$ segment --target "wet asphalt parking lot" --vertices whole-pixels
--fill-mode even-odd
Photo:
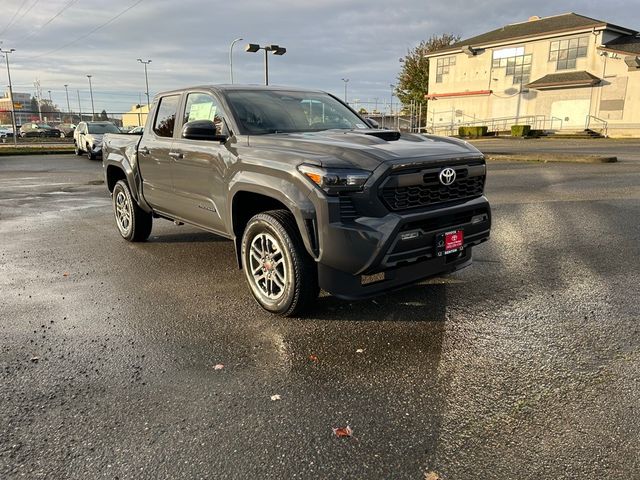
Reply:
[[[231,243],[190,227],[157,220],[149,243],[129,245],[118,236],[99,163],[72,156],[0,157],[0,478],[94,479],[306,478],[411,479],[628,479],[640,477],[640,314],[640,162],[632,158],[613,165],[490,163],[487,191],[495,215],[491,241],[475,249],[473,267],[365,302],[344,302],[324,295],[306,318],[284,319],[265,314],[254,302],[236,265]],[[350,425],[354,437],[337,439],[331,428]]]

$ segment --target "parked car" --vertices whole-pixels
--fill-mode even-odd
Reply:
[[[133,128],[127,132],[129,134],[142,135],[142,134],[144,130],[144,126],[138,126]]]
[[[20,128],[20,136],[24,138],[29,137],[59,137],[62,132],[58,129],[50,126],[50,125],[43,123],[25,123]]]
[[[11,125],[0,125],[0,139],[14,138],[13,137],[13,126]]]
[[[57,126],[61,133],[61,138],[69,138],[73,137],[76,128],[76,124],[66,123],[62,123]]]
[[[120,131],[116,125],[111,122],[105,121],[99,121],[97,122],[80,122],[75,130],[74,135],[75,153],[79,156],[85,154],[92,160],[102,155],[102,147],[103,135],[107,133],[120,134]]]
[[[127,241],[144,241],[149,237],[154,217],[190,224],[233,240],[239,265],[258,304],[270,312],[291,317],[314,305],[320,288],[340,298],[355,299],[380,294],[427,278],[456,271],[471,264],[473,248],[490,238],[491,210],[484,193],[486,166],[483,154],[467,142],[451,138],[410,134],[372,128],[367,121],[339,99],[327,93],[288,88],[232,85],[197,87],[156,95],[148,122],[141,137],[123,134],[105,135],[103,162],[106,184],[111,194],[118,232]]]

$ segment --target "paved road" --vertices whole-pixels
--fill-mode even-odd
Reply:
[[[487,138],[485,139],[471,140],[471,143],[485,153],[524,153],[528,152],[574,154],[616,155],[621,162],[640,162],[640,139],[579,139],[575,140],[567,139],[553,139],[549,138],[529,139],[495,138]]]
[[[494,230],[491,241],[476,250],[473,268],[370,301],[347,303],[323,295],[311,315],[297,320],[271,317],[255,305],[234,262],[232,244],[198,230],[158,221],[148,244],[126,244],[116,232],[104,186],[99,184],[100,164],[71,156],[0,158],[0,478],[130,479],[185,478],[309,478],[424,479],[425,472],[436,472],[444,479],[515,479],[640,478],[640,396],[640,266],[640,165],[633,163],[599,165],[491,163],[487,194],[494,204]],[[355,438],[336,439],[331,427],[351,425]]]

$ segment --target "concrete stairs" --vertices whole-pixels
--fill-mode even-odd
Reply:
[[[563,129],[543,134],[546,138],[565,139],[589,139],[606,138],[600,132],[590,129]]]

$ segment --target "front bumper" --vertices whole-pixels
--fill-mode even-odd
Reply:
[[[340,298],[353,299],[371,296],[433,276],[454,271],[467,266],[471,263],[472,248],[489,239],[491,223],[491,210],[486,198],[482,196],[464,202],[413,213],[390,213],[382,217],[361,217],[349,222],[331,221],[336,219],[335,206],[329,203],[321,216],[326,216],[329,221],[318,220],[322,227],[318,233],[320,248],[318,258],[319,281],[321,288]],[[439,257],[436,250],[436,237],[440,232],[464,229],[464,245],[461,252]]]

